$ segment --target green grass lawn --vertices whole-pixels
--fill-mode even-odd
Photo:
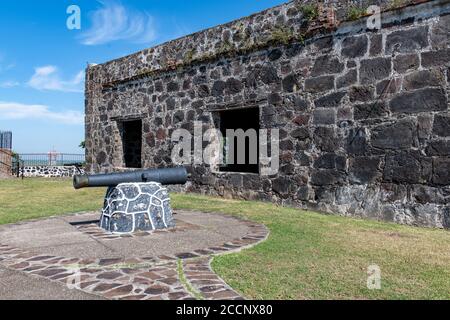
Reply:
[[[72,213],[93,210],[98,210],[103,205],[103,199],[106,190],[102,188],[96,189],[90,189],[74,190],[71,180],[67,179],[49,179],[32,178],[21,180],[0,180],[0,224],[14,223],[19,221],[56,215],[63,213]]]
[[[450,299],[450,231],[416,228],[387,223],[323,215],[316,213],[281,207],[266,203],[229,200],[194,195],[174,194],[172,203],[175,208],[227,213],[265,224],[272,231],[267,241],[251,249],[239,253],[216,257],[213,261],[213,268],[222,278],[247,298],[262,299]],[[104,189],[74,191],[69,180],[52,180],[30,179],[23,181],[0,181],[0,223],[5,223],[63,213],[100,209]],[[368,265],[377,264],[381,269],[381,290],[369,290],[366,286]]]

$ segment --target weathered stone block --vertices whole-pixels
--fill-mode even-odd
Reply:
[[[319,92],[328,91],[334,88],[334,76],[321,76],[323,77],[310,78],[306,79],[305,84],[305,91],[314,93],[315,92]]]
[[[434,118],[433,128],[432,133],[439,136],[443,137],[447,137],[450,136],[450,115],[448,114],[436,114]]]
[[[382,49],[383,45],[382,38],[383,36],[380,34],[375,34],[370,37],[370,47],[369,52],[370,56],[374,56],[378,55],[382,53]]]
[[[178,91],[179,89],[179,84],[177,82],[173,81],[172,81],[167,84],[167,91],[170,92]]]
[[[296,198],[302,201],[308,201],[309,199],[309,187],[306,185],[302,185],[298,187],[298,190],[296,194]]]
[[[386,161],[383,176],[384,181],[388,182],[401,183],[419,183],[421,175],[421,166],[419,160],[414,156],[408,153],[404,152],[396,155],[386,157]]]
[[[391,58],[374,58],[372,59],[362,60],[360,68],[360,79],[361,83],[365,84],[372,83],[377,80],[381,80],[388,77],[391,72]]]
[[[446,156],[444,155],[450,156],[450,140],[435,140],[430,142],[426,149],[426,154],[430,156]]]
[[[419,203],[422,204],[432,203],[437,204],[443,204],[445,203],[445,199],[440,191],[440,189],[435,187],[432,187],[424,185],[413,185],[411,189],[411,193],[414,200]]]
[[[277,71],[273,66],[269,65],[267,66],[263,66],[259,72],[259,76],[260,78],[263,83],[268,84],[276,83],[280,81],[280,77],[278,75]]]
[[[440,16],[439,18],[439,22],[433,26],[433,27],[430,33],[432,47],[435,48],[447,48],[450,44],[450,40],[449,36],[450,32],[450,15],[446,15],[444,16]]]
[[[374,118],[378,118],[386,116],[388,114],[387,107],[385,103],[386,102],[377,102],[373,103],[359,104],[354,106],[354,119],[357,120],[369,119]]]
[[[289,178],[282,176],[281,176],[273,180],[272,181],[272,190],[277,193],[283,195],[284,195],[288,194],[291,189],[292,183],[292,182]]]
[[[450,157],[441,157],[437,158],[433,158],[433,171],[432,182],[437,185],[450,185]]]
[[[371,140],[371,145],[376,148],[385,149],[408,149],[412,147],[415,127],[414,123],[411,121],[405,120],[389,124],[383,124],[374,128],[372,131]]]
[[[323,169],[333,169],[341,171],[345,170],[346,164],[346,159],[344,156],[338,155],[334,153],[324,153],[318,158],[314,161],[314,168]]]
[[[388,56],[394,52],[406,53],[413,52],[417,50],[422,49],[428,46],[428,26],[423,26],[405,30],[401,30],[395,31],[387,35],[385,52]]]
[[[308,139],[310,138],[310,134],[308,129],[304,127],[300,127],[302,128],[298,128],[292,131],[290,135],[294,138],[299,140],[303,140]]]
[[[380,157],[357,157],[350,160],[349,169],[349,177],[351,182],[361,184],[366,184],[374,182],[377,178],[381,177],[380,164]]]
[[[398,72],[399,73],[403,73],[410,70],[414,70],[418,68],[420,64],[418,54],[414,53],[415,54],[411,54],[399,55],[394,58],[394,70]]]
[[[318,109],[314,110],[313,115],[313,120],[314,124],[321,125],[328,125],[335,124],[336,120],[336,110],[334,109],[330,109],[326,108],[324,109]]]
[[[318,108],[335,108],[339,106],[342,100],[345,96],[347,92],[338,92],[327,95],[326,95],[314,101],[315,107]]]
[[[335,134],[334,128],[326,127],[318,127],[314,130],[313,139],[313,140],[317,148],[321,149],[323,151],[330,152],[334,151],[338,148],[339,144],[339,142]]]
[[[340,62],[338,58],[335,56],[329,55],[325,55],[317,58],[311,72],[312,77],[313,76],[317,76],[330,74],[334,74],[342,72],[344,69],[344,64]]]
[[[422,112],[441,111],[447,109],[447,99],[445,93],[442,89],[434,88],[426,88],[410,92],[402,93],[393,98],[390,103],[390,108],[392,112],[401,113],[415,113]]]
[[[349,70],[345,75],[341,76],[336,79],[336,86],[338,89],[341,88],[347,87],[356,83],[357,81],[357,73],[356,69],[351,69],[353,70]]]
[[[343,173],[339,171],[335,170],[323,169],[313,169],[311,175],[311,184],[319,186],[331,185],[341,183],[343,180]]]
[[[444,76],[440,71],[436,69],[430,70],[423,70],[414,72],[405,76],[403,83],[403,88],[406,90],[411,90],[418,89],[430,86],[439,86],[443,84],[444,80]]]
[[[434,51],[422,52],[421,57],[422,62],[421,62],[423,67],[441,66],[446,64],[446,63],[450,62],[450,47],[445,49]]]
[[[365,153],[366,152],[368,147],[367,140],[367,136],[365,130],[362,128],[353,128],[349,130],[348,136],[346,140],[346,149],[349,154],[357,155],[361,155]]]
[[[222,96],[226,87],[226,83],[224,81],[220,80],[216,81],[215,81],[213,85],[212,90],[211,92],[213,96]]]
[[[374,97],[374,93],[372,88],[371,87],[361,86],[353,86],[349,91],[349,96],[350,102],[364,102],[372,100]]]
[[[376,84],[376,96],[379,97],[385,97],[389,95],[395,94],[401,91],[402,79],[400,78],[392,78],[390,79],[382,80]]]
[[[226,89],[229,94],[235,94],[241,92],[243,88],[243,85],[241,81],[235,78],[229,78],[226,82]]]
[[[299,88],[299,86],[297,78],[295,74],[291,74],[291,75],[286,76],[282,81],[283,90],[287,92],[296,92]]]
[[[341,54],[346,57],[349,58],[353,58],[360,57],[364,56],[367,52],[368,44],[368,39],[366,35],[361,35],[359,36],[354,36],[348,37],[343,40],[342,45]]]

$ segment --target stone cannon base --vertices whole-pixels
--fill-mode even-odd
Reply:
[[[171,228],[176,226],[175,225],[170,204],[170,199],[167,190],[160,184],[153,181],[148,183],[125,183],[108,189],[105,199],[100,222],[100,227],[111,233],[120,234]]]

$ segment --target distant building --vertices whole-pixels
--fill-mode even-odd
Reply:
[[[0,149],[12,149],[12,132],[8,131],[0,131]]]

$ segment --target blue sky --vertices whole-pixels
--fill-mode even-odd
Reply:
[[[44,153],[54,149],[60,152],[71,153],[82,153],[78,146],[84,138],[83,114],[84,110],[84,70],[87,63],[100,63],[156,45],[172,39],[263,10],[286,1],[282,0],[149,0],[112,1],[76,0],[68,1],[62,0],[20,1],[0,1],[0,130],[13,130],[13,149],[21,153]],[[66,26],[66,21],[69,15],[65,12],[70,5],[78,5],[81,10],[81,30],[69,30]]]

